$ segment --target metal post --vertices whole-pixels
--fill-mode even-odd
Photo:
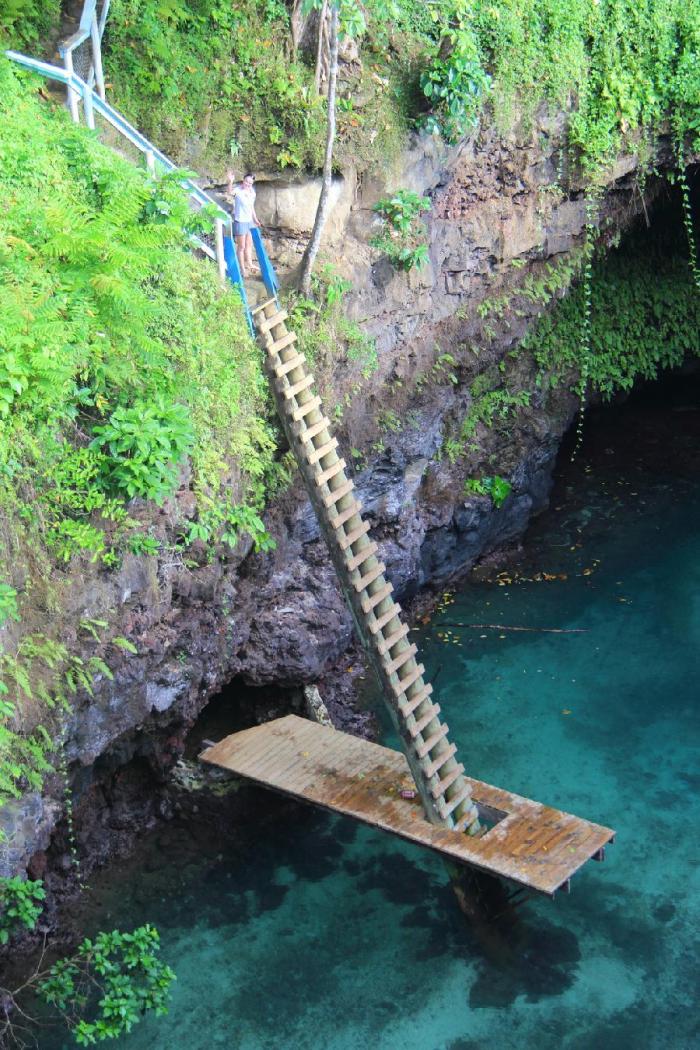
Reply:
[[[76,123],[80,122],[78,103],[78,93],[72,85],[72,79],[74,75],[72,50],[66,50],[64,54],[64,65],[67,73],[71,81],[67,86],[67,100],[72,119]]]
[[[155,158],[154,154],[152,150],[146,150],[145,155],[147,171],[151,177],[155,177],[156,172],[155,165]]]
[[[220,277],[223,282],[226,278],[227,271],[226,268],[226,261],[224,253],[224,220],[217,218],[215,220],[215,246],[216,256]]]
[[[95,121],[93,103],[92,90],[88,87],[83,96],[83,103],[86,123],[88,128],[94,130],[95,128]]]
[[[91,23],[91,36],[94,68],[96,85],[99,96],[104,102],[106,99],[104,77],[101,52],[101,37],[96,12]]]

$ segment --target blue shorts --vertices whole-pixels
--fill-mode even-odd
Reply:
[[[253,229],[255,224],[251,222],[240,222],[234,220],[233,225],[233,236],[241,236],[247,234]]]

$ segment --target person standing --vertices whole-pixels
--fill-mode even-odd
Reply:
[[[228,171],[228,187],[227,194],[233,202],[233,232],[241,273],[243,278],[254,272],[259,272],[253,261],[253,243],[251,233],[252,228],[260,226],[255,210],[255,199],[256,195],[254,187],[255,177],[253,173],[247,173],[241,182],[234,186],[234,174]]]

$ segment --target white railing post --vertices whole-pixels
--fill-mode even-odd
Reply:
[[[92,19],[90,31],[92,44],[93,64],[95,75],[95,81],[98,94],[104,102],[106,99],[104,77],[101,52],[101,36],[96,11]]]
[[[217,218],[215,220],[215,250],[217,263],[221,280],[225,282],[226,276],[226,264],[224,252],[224,220]]]
[[[93,103],[92,89],[88,86],[88,87],[83,96],[83,105],[87,127],[93,131],[95,128],[95,121]]]
[[[155,165],[155,158],[154,154],[152,150],[146,150],[145,155],[147,171],[151,177],[155,177],[156,170]]]
[[[72,119],[76,123],[80,122],[78,103],[78,94],[72,84],[72,80],[74,73],[72,51],[69,49],[64,52],[64,65],[67,73],[71,80],[67,87],[67,96],[68,104]]]

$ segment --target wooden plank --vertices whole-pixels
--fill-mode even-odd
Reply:
[[[310,465],[314,465],[338,447],[338,442],[337,438],[333,437],[325,444],[317,448],[313,446],[307,450],[307,460]]]
[[[281,351],[290,346],[296,341],[297,337],[294,332],[287,332],[282,338],[268,345],[266,349],[270,356],[281,353]]]
[[[370,557],[377,554],[378,550],[378,546],[374,541],[370,541],[366,547],[355,555],[346,558],[346,566],[349,571],[354,571]]]
[[[330,421],[324,416],[318,422],[307,428],[302,428],[297,436],[305,443],[309,442],[320,433],[330,427]]]
[[[288,318],[288,312],[282,309],[269,318],[266,317],[256,321],[256,325],[259,332],[264,334],[274,328],[286,321]]]
[[[316,485],[319,487],[344,470],[346,466],[344,459],[340,458],[338,461],[325,470],[318,474],[315,478]]]
[[[479,839],[428,823],[417,800],[401,799],[401,791],[414,785],[403,754],[292,715],[230,736],[203,752],[201,759],[278,791],[359,820],[436,851],[452,859],[513,881],[552,896],[582,865],[614,838],[612,830],[470,778],[465,778],[475,802],[507,815]],[[458,808],[457,796],[445,804]]]
[[[274,366],[274,372],[278,379],[282,378],[290,372],[304,364],[306,360],[304,353],[298,353],[287,361],[282,362],[278,365]]]
[[[329,494],[323,497],[323,503],[326,508],[331,508],[342,498],[352,492],[354,488],[354,482],[350,479],[348,479],[336,489],[329,492]]]
[[[386,566],[380,560],[376,566],[363,576],[353,581],[354,589],[359,593],[366,589],[369,585],[380,577],[386,570]]]
[[[291,413],[291,417],[294,422],[300,422],[304,417],[312,412],[312,411],[321,407],[321,399],[317,394],[297,408]]]

